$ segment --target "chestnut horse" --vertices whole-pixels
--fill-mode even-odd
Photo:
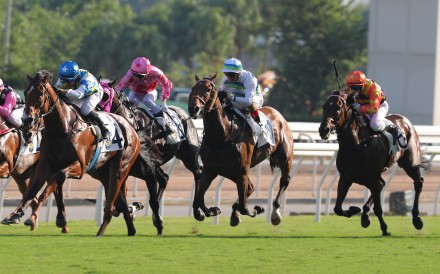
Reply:
[[[23,216],[26,205],[38,192],[47,180],[48,184],[39,199],[39,208],[44,203],[52,192],[60,189],[66,178],[72,178],[81,179],[86,171],[93,177],[98,180],[106,187],[106,201],[103,222],[96,236],[102,236],[112,217],[115,213],[115,203],[118,199],[117,204],[122,212],[127,225],[128,235],[132,237],[136,233],[126,200],[125,189],[125,183],[129,172],[140,152],[140,140],[135,131],[126,120],[117,115],[107,114],[120,127],[124,144],[122,149],[100,154],[96,159],[95,154],[98,147],[98,137],[94,128],[85,121],[76,108],[64,102],[57,91],[53,89],[50,83],[53,75],[50,71],[40,71],[32,78],[28,76],[30,82],[25,91],[26,105],[25,109],[28,116],[27,127],[37,128],[41,116],[44,120],[45,129],[40,148],[40,158],[37,164],[36,169],[30,180],[29,186],[19,206],[7,217],[6,222],[16,223],[16,220]],[[62,192],[58,194],[62,201]],[[35,217],[37,212],[32,212]]]
[[[322,139],[327,140],[330,134],[336,132],[339,145],[336,164],[340,175],[338,186],[337,197],[334,212],[340,216],[350,217],[362,210],[358,207],[352,206],[347,210],[342,210],[342,204],[351,186],[354,182],[366,187],[370,190],[371,195],[364,206],[360,224],[365,228],[370,225],[369,210],[374,203],[373,210],[379,221],[383,236],[388,236],[387,226],[383,218],[383,212],[381,202],[381,192],[385,184],[381,173],[396,163],[414,180],[415,197],[412,212],[412,221],[415,228],[419,230],[424,226],[419,214],[419,199],[423,186],[422,168],[429,169],[429,165],[426,161],[421,152],[418,134],[409,120],[401,115],[389,115],[385,117],[403,130],[408,142],[408,149],[396,149],[395,153],[391,153],[390,142],[383,134],[373,133],[368,125],[362,126],[350,103],[350,98],[337,92],[329,96],[323,107],[323,116],[319,129],[319,133]]]
[[[218,96],[214,83],[216,75],[200,79],[196,74],[195,78],[196,82],[189,96],[188,109],[190,116],[195,119],[203,115],[204,133],[200,153],[203,165],[200,187],[196,191],[193,206],[194,218],[202,222],[206,216],[215,216],[221,213],[217,207],[207,208],[204,201],[204,195],[214,179],[219,175],[229,179],[237,185],[238,199],[232,207],[233,211],[230,220],[231,227],[240,224],[240,213],[253,217],[265,210],[261,207],[256,205],[253,210],[247,207],[248,197],[253,193],[254,188],[249,178],[249,169],[269,157],[271,169],[279,166],[281,173],[279,191],[273,203],[273,211],[271,215],[271,221],[273,225],[278,225],[281,221],[281,216],[279,212],[281,197],[289,185],[293,156],[293,136],[287,122],[278,111],[270,107],[263,107],[259,110],[266,115],[272,126],[274,134],[275,146],[267,144],[259,147],[254,143],[252,132],[246,124],[231,118]]]
[[[7,123],[3,117],[0,117],[0,178],[8,178],[12,177],[18,186],[20,193],[24,195],[28,186],[29,179],[34,170],[39,157],[39,151],[33,151],[26,153],[25,149],[31,149],[34,144],[26,146],[24,139],[22,135],[22,130],[14,128]],[[37,200],[35,197],[30,204],[33,209],[36,209],[37,205]],[[24,224],[28,224],[27,220]],[[41,137],[41,134],[37,134]]]
[[[184,135],[185,138],[180,142],[173,144],[167,143],[162,139],[157,139],[155,142],[162,154],[162,165],[168,162],[174,157],[180,160],[188,170],[192,172],[194,179],[196,189],[200,183],[201,171],[202,168],[198,160],[199,156],[200,146],[198,134],[197,130],[193,122],[187,113],[177,106],[169,106],[168,111],[173,112],[183,125]],[[123,92],[117,93],[113,90],[114,94],[111,108],[111,112],[117,114],[126,118],[139,134],[142,132],[146,133],[145,138],[153,138],[159,134],[159,130],[156,125],[144,109],[135,107]],[[162,197],[166,187],[166,181],[165,184],[159,184],[159,190],[158,188],[159,202]],[[105,88],[114,89],[116,80],[109,83],[100,83]]]

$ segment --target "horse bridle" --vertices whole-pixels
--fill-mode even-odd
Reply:
[[[225,103],[221,104],[221,106],[217,107],[209,107],[212,104],[207,104],[213,100],[213,95],[212,93],[218,90],[216,90],[214,82],[210,79],[208,78],[204,78],[197,81],[196,85],[202,82],[206,81],[210,83],[210,88],[209,93],[210,91],[210,96],[209,100],[205,102],[199,95],[193,97],[201,102],[204,107],[204,111],[205,113],[209,113],[211,111],[216,109],[223,108],[225,105]],[[218,99],[218,97],[215,97],[215,99]],[[205,109],[208,107],[210,108],[209,109]]]
[[[341,111],[337,117],[336,116],[336,120],[332,117],[327,118],[327,120],[334,126],[330,129],[330,133],[332,134],[336,131],[337,134],[344,131],[347,127],[349,125],[349,121],[350,121],[353,114],[351,108],[348,108],[346,120],[345,118],[344,123],[339,125],[339,130],[337,126],[338,125],[340,121],[344,112]],[[347,104],[347,101],[340,95],[330,95],[329,98],[332,97],[337,97],[337,98],[342,100],[342,104],[341,109],[345,109]]]

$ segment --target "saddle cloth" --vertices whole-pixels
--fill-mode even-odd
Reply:
[[[174,144],[179,143],[185,139],[185,132],[182,124],[181,121],[177,115],[176,112],[169,109],[165,110],[166,109],[162,109],[162,110],[164,114],[164,119],[166,124],[170,130],[171,131],[166,137],[166,144]],[[149,117],[154,117],[154,116],[150,109],[146,108],[145,107],[146,112],[147,112]]]
[[[180,142],[184,140],[185,139],[185,135],[182,123],[181,122],[177,115],[174,111],[166,110],[168,111],[164,111],[164,115],[166,123],[169,127],[171,131],[171,132],[167,137],[167,143],[170,144],[175,144]]]
[[[259,111],[259,115],[261,123],[261,132],[262,133],[257,136],[256,137],[253,133],[255,143],[257,148],[269,143],[270,146],[274,146],[275,144],[274,134],[272,125],[270,121],[267,117],[263,112]],[[234,112],[241,116],[245,121],[247,123],[245,115],[237,108],[234,107]],[[255,132],[254,128],[252,125],[251,127],[254,134]]]
[[[113,118],[109,115],[104,112],[97,112],[97,113],[110,133],[110,137],[108,139],[100,140],[98,144],[94,155],[87,168],[86,172],[92,170],[100,158],[104,158],[105,156],[104,152],[107,152],[120,150],[124,147],[125,141],[123,137],[122,132],[119,126]],[[92,127],[92,130],[97,137],[97,132],[95,127],[99,127],[97,126]]]

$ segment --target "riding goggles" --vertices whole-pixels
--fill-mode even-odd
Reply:
[[[60,82],[63,84],[69,84],[73,82],[78,78],[76,77],[67,78],[63,77],[60,77]]]
[[[228,77],[235,78],[239,77],[239,73],[227,72],[223,73]]]
[[[137,78],[141,79],[145,79],[146,78],[146,74],[141,74],[136,72],[132,72],[132,75]]]
[[[361,91],[362,90],[362,86],[351,86],[349,87],[353,92],[357,92],[357,93]]]

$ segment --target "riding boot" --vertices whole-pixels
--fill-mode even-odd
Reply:
[[[256,122],[260,125],[261,128],[262,126],[262,124],[259,116],[259,112],[258,109],[254,111],[251,114],[252,117],[255,121]]]
[[[167,130],[166,122],[165,120],[163,111],[161,111],[154,115],[154,121],[157,126],[164,132],[168,131]]]
[[[407,144],[406,137],[403,131],[395,125],[393,124],[388,124],[385,129],[386,130],[392,135],[395,143],[395,145],[397,141],[397,143],[401,149],[406,149],[408,145]]]
[[[90,120],[98,125],[101,131],[101,134],[103,139],[107,139],[110,137],[110,133],[106,127],[105,126],[103,122],[98,115],[98,114],[93,111],[91,111],[87,116]]]
[[[261,127],[254,119],[250,114],[246,114],[246,119],[247,123],[251,126],[253,134],[254,137],[258,137],[262,132],[262,128]]]

